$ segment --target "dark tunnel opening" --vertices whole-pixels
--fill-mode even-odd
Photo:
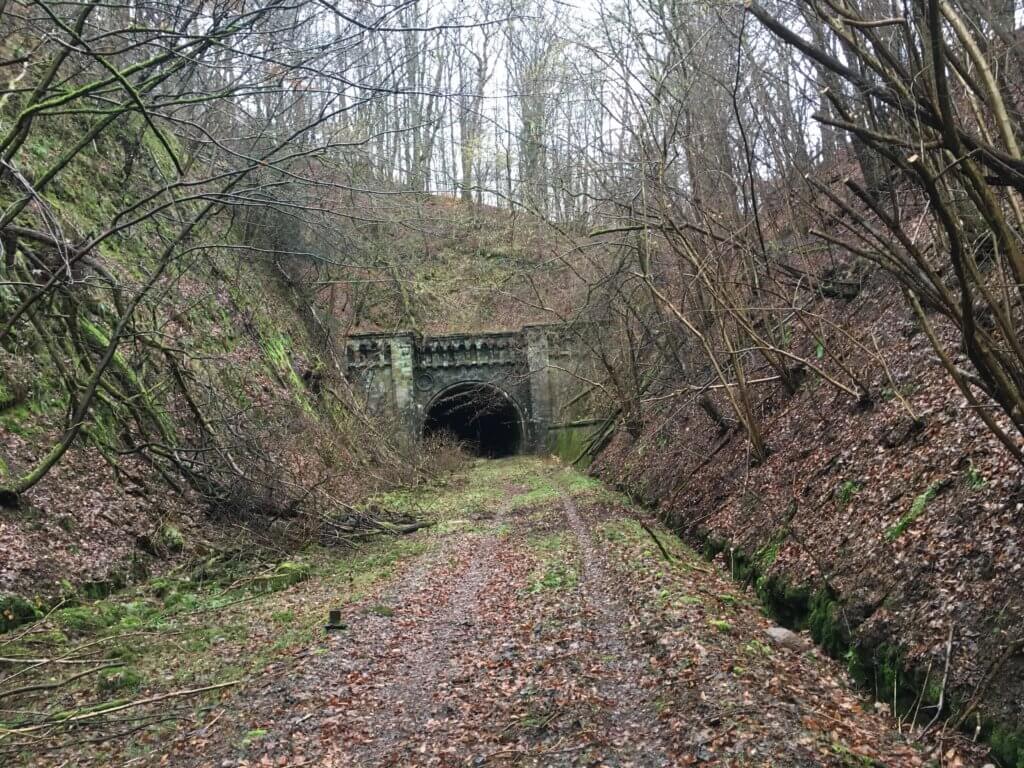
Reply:
[[[423,429],[424,437],[446,434],[461,443],[464,449],[478,456],[490,458],[497,458],[520,453],[524,440],[522,423],[516,406],[508,396],[495,387],[479,383],[469,383],[451,388],[439,395],[428,407]]]

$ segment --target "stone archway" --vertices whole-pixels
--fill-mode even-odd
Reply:
[[[425,408],[421,431],[423,437],[446,432],[477,455],[492,458],[513,455],[523,451],[527,442],[527,427],[522,408],[511,395],[493,384],[481,381],[460,381],[444,389],[432,398]]]

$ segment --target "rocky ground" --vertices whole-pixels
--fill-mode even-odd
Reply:
[[[196,603],[185,613],[166,612],[162,624],[141,622],[130,667],[140,679],[134,687],[101,694],[94,679],[0,699],[5,709],[0,735],[5,764],[59,765],[318,766],[477,765],[566,766],[862,766],[973,765],[981,763],[961,742],[915,743],[903,735],[883,704],[863,699],[850,685],[842,665],[820,653],[805,637],[774,628],[740,585],[597,483],[552,462],[522,458],[475,464],[466,474],[430,491],[394,495],[380,501],[437,520],[433,528],[313,567],[308,578],[269,592],[238,593],[222,604]],[[92,650],[130,634],[123,622],[103,630],[72,632],[55,616],[1,652],[7,657],[47,656],[96,661]],[[326,633],[321,625],[329,607],[339,607],[344,628]],[[49,721],[28,714],[49,708]]]

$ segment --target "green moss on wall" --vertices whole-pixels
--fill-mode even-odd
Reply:
[[[567,462],[574,461],[579,457],[594,434],[595,426],[591,425],[562,427],[548,430],[546,449],[550,454],[554,455]],[[591,458],[585,455],[576,465],[576,469],[584,469],[589,465]]]

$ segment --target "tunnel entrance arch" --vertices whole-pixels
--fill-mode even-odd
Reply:
[[[511,395],[496,385],[481,381],[461,381],[446,388],[434,396],[425,407],[420,436],[448,435],[462,444],[467,450],[482,457],[493,458],[514,455],[523,451],[527,441],[527,427],[522,409]]]

